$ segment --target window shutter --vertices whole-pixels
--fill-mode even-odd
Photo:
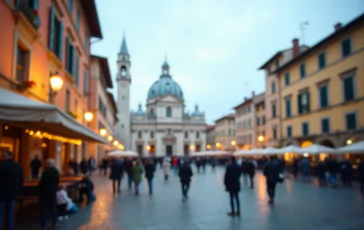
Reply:
[[[54,21],[55,13],[55,7],[52,5],[50,9],[49,26],[49,48],[50,50],[54,50],[54,46],[53,48],[54,43],[53,40],[54,42],[54,38],[55,22],[54,24],[55,20]]]
[[[83,81],[83,85],[84,89],[83,90],[85,95],[87,92],[87,73],[88,72],[84,71]]]
[[[75,64],[75,82],[76,86],[79,86],[79,57],[76,53],[75,59],[76,63]]]
[[[59,24],[58,43],[59,48],[58,46],[58,55],[57,55],[60,60],[62,61],[63,57],[63,27],[64,29],[63,24],[60,20]]]
[[[309,92],[306,92],[307,104],[307,112],[311,111],[310,110],[310,96]]]
[[[67,36],[66,41],[66,57],[65,55],[66,59],[66,68],[68,72],[69,70],[69,66],[70,68],[69,63],[70,60],[69,55],[70,51],[69,46],[70,42],[69,44],[69,39]]]
[[[297,102],[298,106],[298,113],[301,114],[302,114],[302,110],[301,99],[302,95],[300,95],[302,94],[298,95],[297,100],[298,98],[298,104]]]

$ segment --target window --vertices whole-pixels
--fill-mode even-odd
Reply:
[[[271,73],[271,67],[269,66],[267,70],[269,76]]]
[[[342,78],[343,84],[344,103],[345,102],[351,101],[355,99],[355,78],[354,73],[352,73]]]
[[[63,50],[63,25],[61,21],[59,20],[55,14],[55,8],[53,5],[50,10],[49,35],[49,49],[61,60],[62,60]]]
[[[66,93],[66,103],[65,108],[66,106],[66,111],[70,111],[70,98],[71,100],[70,96],[70,92],[67,88]]]
[[[74,69],[75,69],[74,65],[75,47],[73,46],[72,45],[69,37],[67,37],[66,40],[66,68],[68,72],[72,75],[74,74]]]
[[[153,139],[154,137],[154,132],[152,130],[150,133],[150,138]]]
[[[274,119],[277,115],[276,114],[276,104],[272,104],[272,116]]]
[[[150,113],[152,115],[154,115],[154,110],[155,109],[151,108]],[[124,98],[125,98],[125,97],[124,96]]]
[[[77,30],[80,30],[81,16],[81,12],[82,11],[78,10],[77,11],[76,26]]]
[[[325,118],[321,120],[321,132],[324,133],[329,133],[330,131],[330,126],[329,119],[327,118]]]
[[[308,136],[309,134],[309,125],[306,121],[305,123],[302,123],[302,135],[304,136]]]
[[[78,52],[76,52],[75,59],[75,72],[74,76],[75,84],[78,88],[79,84],[79,57]]]
[[[78,101],[79,100],[75,99],[74,106],[74,110],[75,114],[77,114],[78,108]]]
[[[266,120],[265,116],[262,116],[262,125],[265,125],[266,121]]]
[[[309,92],[307,91],[298,95],[298,112],[299,114],[308,113],[310,111],[309,100]]]
[[[140,131],[138,131],[138,138],[141,139],[142,137],[142,132]]]
[[[228,129],[228,135],[231,136],[231,134],[232,134],[230,129]]]
[[[276,60],[275,65],[276,65],[276,69],[280,68],[279,67],[279,60]]]
[[[87,94],[88,92],[87,85],[88,87],[87,81],[88,83],[87,73],[85,69],[84,71],[83,86],[83,90],[84,94]]]
[[[285,74],[285,84],[287,87],[290,83],[290,74],[291,73],[287,72]]]
[[[261,118],[257,117],[257,126],[260,126],[260,119]]]
[[[200,138],[200,132],[198,130],[196,133],[196,138]]]
[[[319,87],[320,104],[320,107],[323,108],[327,107],[328,105],[328,85],[326,84]]]
[[[73,0],[68,0],[68,9],[70,12],[72,16],[73,8]]]
[[[171,117],[172,115],[172,110],[170,106],[169,105],[166,109],[166,115],[167,117]]]
[[[276,91],[276,87],[275,82],[271,82],[271,93],[275,93]]]
[[[303,78],[306,76],[306,69],[305,64],[301,64],[300,67],[300,77]]]
[[[321,69],[325,67],[326,65],[326,57],[325,53],[321,53],[318,57],[318,69]]]
[[[348,39],[343,40],[341,44],[342,56],[342,57],[346,57],[352,53],[351,39],[350,38],[346,38]]]
[[[273,127],[273,140],[276,140],[277,138],[277,127]]]
[[[87,29],[85,29],[84,40],[84,47],[87,52],[89,48],[89,35]]]
[[[353,130],[357,128],[357,114],[355,113],[350,113],[346,114],[346,126],[347,130]]]
[[[286,98],[285,100],[285,104],[286,108],[285,107],[286,111],[286,118],[287,118],[291,117],[291,98]]]
[[[22,82],[28,79],[27,63],[27,59],[29,56],[28,52],[18,45],[17,50],[17,56],[16,75],[16,80],[21,83]]]
[[[98,108],[101,114],[105,117],[106,117],[107,111],[107,109],[101,98],[102,97],[99,97],[98,106],[100,108]]]
[[[288,126],[286,127],[287,129],[287,137],[290,137],[288,138],[292,137],[292,126]]]
[[[184,135],[186,139],[187,137],[188,139],[188,132],[186,131]]]

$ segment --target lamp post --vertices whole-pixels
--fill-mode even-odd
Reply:
[[[235,151],[236,144],[236,141],[232,140],[231,143],[231,145]]]
[[[91,122],[92,121],[94,116],[92,112],[86,112],[84,115],[85,121],[87,122]]]
[[[105,128],[101,128],[99,132],[100,132],[100,135],[104,137],[105,135],[106,137],[107,132]]]
[[[262,142],[264,141],[264,136],[260,135],[258,138],[259,143],[260,141],[260,146],[262,146]]]
[[[63,80],[58,73],[57,71],[56,73],[52,74],[49,80],[50,84],[51,90],[49,94],[50,99],[49,97],[51,103],[53,103],[53,98],[63,86]]]

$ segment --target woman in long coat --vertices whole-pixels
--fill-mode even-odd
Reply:
[[[135,165],[132,170],[134,184],[135,186],[135,194],[138,195],[139,195],[139,185],[142,180],[143,168],[139,159],[137,159]]]
[[[171,167],[170,159],[169,158],[165,158],[162,166],[163,167],[163,171],[165,180],[166,181],[168,180],[169,174]]]

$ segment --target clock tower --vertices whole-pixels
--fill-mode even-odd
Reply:
[[[117,134],[117,138],[121,144],[125,146],[125,150],[131,150],[130,141],[131,132],[130,128],[131,124],[130,115],[130,87],[131,83],[130,66],[131,68],[130,56],[127,47],[125,36],[123,36],[121,47],[118,56],[117,64],[118,68],[117,75],[117,96],[118,118],[118,122],[116,128]]]

